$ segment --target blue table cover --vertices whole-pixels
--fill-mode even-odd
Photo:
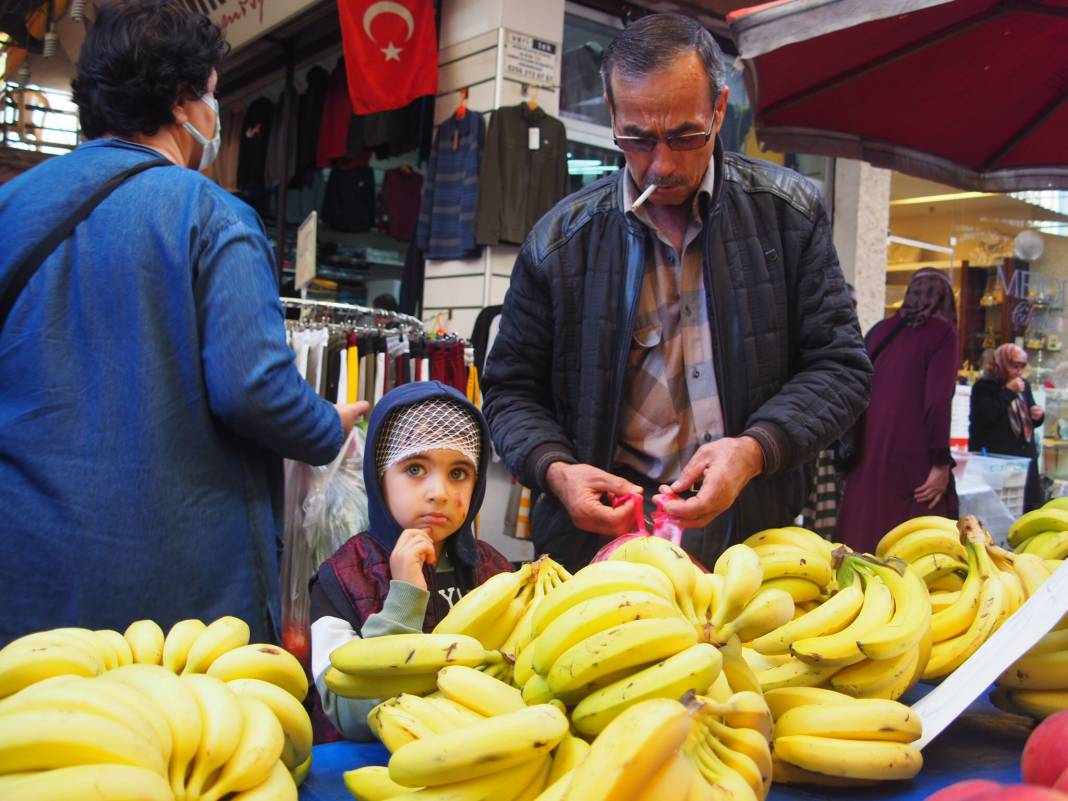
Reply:
[[[911,782],[887,782],[871,788],[859,789],[802,788],[774,785],[769,796],[769,801],[812,801],[816,799],[898,799],[904,801],[920,801],[941,788],[965,779],[982,778],[1004,783],[1020,782],[1020,756],[1031,727],[1029,719],[1004,713],[992,706],[985,695],[976,702],[949,728],[924,749],[924,768]],[[300,801],[353,801],[342,781],[342,772],[366,765],[385,765],[390,753],[379,743],[361,743],[341,742],[315,746],[311,773],[300,791]],[[931,688],[919,687],[902,701],[911,703]]]

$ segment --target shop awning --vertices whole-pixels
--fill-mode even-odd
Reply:
[[[726,17],[744,63],[759,140],[770,149],[851,158],[956,186],[982,191],[1068,188],[1068,0],[781,0],[733,12]]]

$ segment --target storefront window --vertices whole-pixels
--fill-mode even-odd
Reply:
[[[594,182],[607,174],[614,173],[624,165],[622,154],[618,151],[574,141],[568,141],[568,157],[569,191],[573,193]]]
[[[565,14],[560,105],[560,116],[606,127],[611,125],[608,109],[603,99],[603,86],[599,71],[603,51],[622,27],[621,23],[606,15],[582,9],[576,9]]]

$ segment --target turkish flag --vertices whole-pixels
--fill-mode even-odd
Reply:
[[[349,90],[354,112],[361,115],[404,107],[418,97],[436,94],[438,75],[437,38],[433,0],[338,0],[338,5]]]

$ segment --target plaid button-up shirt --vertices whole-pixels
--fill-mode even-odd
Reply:
[[[624,182],[623,211],[634,216],[653,234],[647,238],[645,271],[628,361],[622,401],[616,463],[630,468],[654,482],[668,483],[676,478],[700,445],[724,436],[723,416],[714,369],[712,338],[703,272],[702,206],[708,203],[714,188],[714,168],[711,162],[694,200],[680,255],[647,215],[647,206],[628,211],[639,192],[629,174]]]

